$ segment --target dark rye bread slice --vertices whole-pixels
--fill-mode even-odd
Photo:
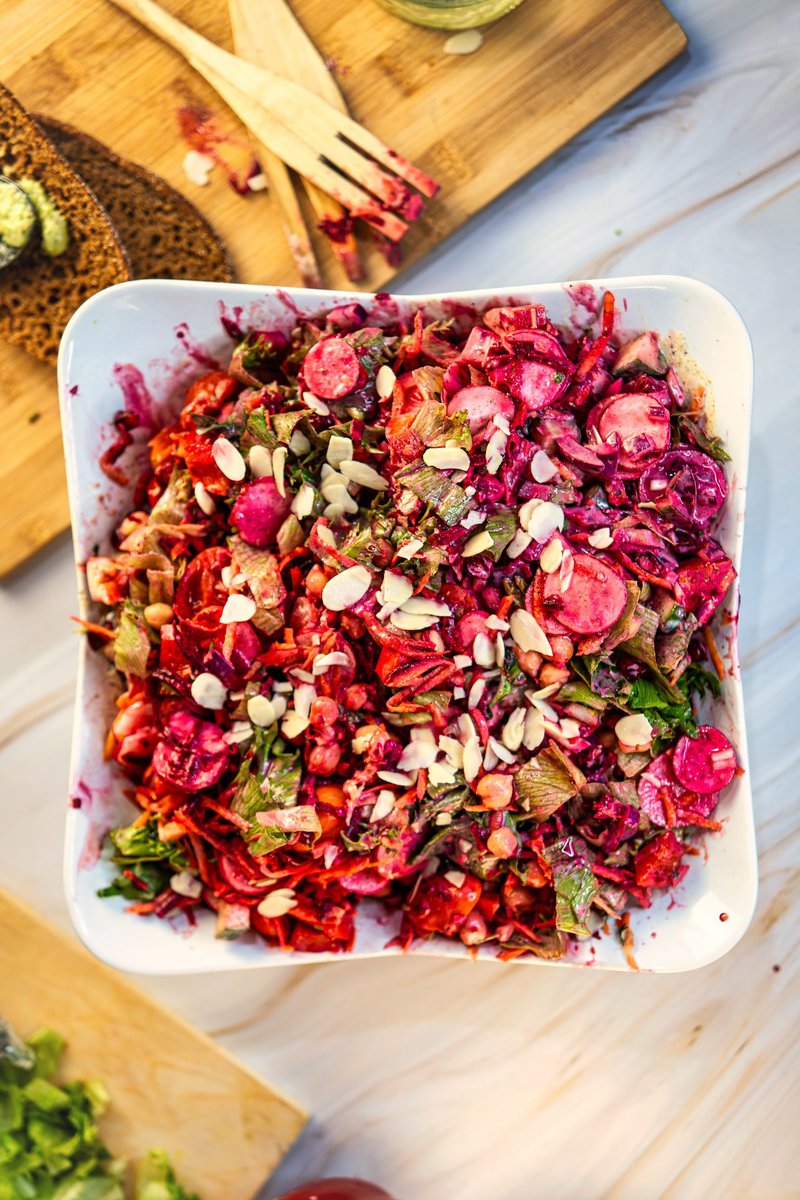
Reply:
[[[0,172],[14,178],[30,177],[39,181],[68,220],[70,243],[65,253],[55,258],[44,255],[35,232],[31,245],[15,262],[0,272],[0,338],[13,342],[44,361],[55,363],[61,334],[73,311],[94,292],[131,278],[128,259],[112,223],[95,195],[63,158],[14,96],[0,83]]]
[[[206,280],[227,282],[235,279],[233,266],[226,247],[209,223],[181,193],[144,167],[123,158],[83,132],[45,116],[37,115],[36,119],[60,152],[95,193],[108,213],[127,251],[134,278],[165,278]]]

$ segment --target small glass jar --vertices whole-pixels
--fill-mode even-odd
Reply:
[[[415,24],[435,28],[453,30],[465,29],[486,25],[497,20],[521,4],[524,0],[376,0],[390,13],[402,19]]]

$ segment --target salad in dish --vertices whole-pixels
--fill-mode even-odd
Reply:
[[[707,427],[702,388],[687,389],[656,331],[622,336],[607,292],[589,328],[557,328],[538,304],[454,311],[448,320],[378,318],[351,302],[290,329],[238,330],[230,365],[193,383],[179,417],[150,440],[148,471],[136,482],[134,507],[115,532],[114,552],[86,562],[87,591],[100,608],[87,636],[112,662],[122,686],[106,752],[124,771],[140,815],[110,835],[117,876],[103,894],[125,896],[132,912],[167,917],[211,906],[221,938],[256,932],[272,944],[303,951],[346,951],[353,945],[357,905],[368,896],[401,913],[400,945],[437,934],[506,957],[568,955],[571,944],[615,927],[633,964],[628,910],[679,884],[705,833],[721,829],[716,803],[739,769],[735,749],[718,729],[697,722],[697,699],[719,691],[724,670],[709,624],[736,575],[713,530],[726,499],[725,451]],[[131,423],[117,422],[121,436],[102,458],[108,475],[122,483]]]

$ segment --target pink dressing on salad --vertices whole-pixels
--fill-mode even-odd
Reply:
[[[114,555],[87,563],[87,584],[99,611],[92,641],[113,660],[122,686],[108,750],[132,782],[141,818],[111,835],[119,876],[103,894],[123,894],[134,912],[166,917],[204,905],[216,910],[218,937],[255,933],[280,946],[307,951],[348,950],[361,895],[402,911],[401,945],[436,934],[501,954],[557,957],[613,919],[632,962],[628,909],[679,883],[701,830],[719,830],[714,809],[739,769],[734,748],[717,728],[696,723],[696,699],[720,685],[707,667],[709,623],[736,574],[712,530],[725,502],[724,450],[706,429],[701,388],[688,397],[653,330],[623,342],[614,332],[613,296],[577,298],[598,320],[589,328],[557,328],[541,305],[496,304],[481,314],[459,307],[442,320],[401,321],[391,297],[381,296],[370,312],[354,301],[312,320],[286,305],[293,328],[243,328],[244,312],[220,307],[223,324],[237,343],[229,366],[193,383],[178,421],[157,430],[152,401],[134,367],[121,370],[127,409],[121,439],[138,423],[154,433],[138,506],[118,528]]]

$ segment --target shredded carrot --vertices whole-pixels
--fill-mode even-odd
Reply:
[[[115,635],[114,631],[98,624],[88,621],[76,616],[70,616],[70,620],[78,624],[85,633],[92,633],[106,641],[110,641],[114,640]]]
[[[718,677],[721,681],[724,680],[726,674],[724,664],[712,632],[707,625],[703,630],[703,637],[708,653]]]
[[[634,936],[630,926],[630,914],[624,913],[619,922],[619,934],[627,962],[631,969],[638,972],[639,968],[634,955]]]
[[[508,595],[505,595],[498,606],[497,615],[500,619],[505,619],[506,615],[512,607],[513,601],[512,597]]]
[[[659,794],[664,809],[666,824],[668,828],[673,828],[676,823],[676,811],[671,798],[666,789],[662,789]]]

